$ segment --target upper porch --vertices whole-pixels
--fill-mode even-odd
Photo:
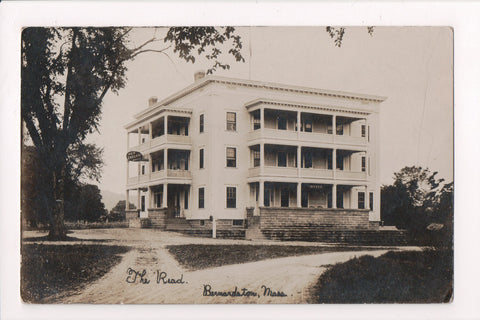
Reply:
[[[351,114],[340,113],[338,114],[331,111],[312,110],[307,111],[299,108],[287,108],[275,105],[268,107],[269,105],[258,104],[253,106],[246,105],[250,116],[250,131],[248,135],[248,141],[256,143],[260,140],[266,140],[273,143],[283,141],[298,141],[316,143],[364,146],[370,141],[370,131],[368,119],[368,113],[354,112]]]

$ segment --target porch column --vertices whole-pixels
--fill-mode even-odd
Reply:
[[[260,130],[262,130],[263,132],[264,124],[264,109],[263,106],[260,110]]]
[[[333,115],[332,118],[332,126],[333,140],[335,143],[336,131],[336,115]]]
[[[301,130],[301,113],[299,110],[297,113],[297,132],[298,134]]]
[[[259,182],[259,207],[263,207],[265,206],[264,199],[264,182],[265,181],[261,180]]]
[[[167,208],[167,200],[168,184],[166,183],[163,184],[162,202],[162,208]]]
[[[333,184],[332,187],[332,208],[337,208],[337,184]]]
[[[137,210],[140,210],[141,209],[140,200],[140,188],[137,188]]]
[[[149,140],[152,140],[152,124],[153,123],[149,122]]]
[[[369,209],[368,210],[370,209],[369,202],[368,186],[366,184],[365,187],[365,196],[364,200],[365,198],[364,204],[365,202],[365,209]]]
[[[163,159],[164,164],[163,168],[164,167],[165,176],[167,176],[167,172],[168,156],[168,148],[165,148],[164,151],[164,159]]]
[[[126,200],[125,209],[126,211],[129,210],[129,189],[127,189],[126,192]]]
[[[152,158],[151,154],[149,154],[148,163],[148,170],[149,178],[150,176],[153,171],[152,168],[153,170],[152,165]]]
[[[264,142],[260,143],[260,175],[263,176],[265,160],[264,147]]]
[[[333,174],[333,178],[336,179],[336,156],[337,158],[336,151],[337,151],[336,148],[333,148],[332,153],[332,166]]]
[[[301,208],[301,200],[302,188],[302,184],[303,183],[299,182],[297,184],[297,207],[300,208]]]
[[[166,114],[164,117],[164,134],[167,135],[168,131],[168,117]]]
[[[128,151],[130,147],[129,144],[130,146],[129,142],[129,138],[130,132],[127,132],[127,151]]]
[[[141,143],[141,127],[139,127],[137,131],[138,133],[138,145],[142,144]]]
[[[148,188],[148,206],[147,210],[149,208],[153,208],[152,200],[153,198],[152,193],[152,189],[150,185]]]
[[[300,176],[300,170],[302,167],[301,151],[302,147],[300,146],[301,145],[297,146],[297,164],[298,172],[298,176]]]

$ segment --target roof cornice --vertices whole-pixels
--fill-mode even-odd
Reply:
[[[373,113],[374,111],[367,110],[353,109],[351,107],[345,108],[340,107],[336,106],[325,105],[311,104],[300,102],[287,101],[279,100],[267,99],[259,98],[261,99],[256,99],[248,102],[244,104],[244,105],[247,110],[253,108],[258,105],[273,105],[278,106],[291,107],[311,109],[321,110],[335,112],[346,112],[355,114],[366,115]]]
[[[282,91],[330,97],[373,102],[381,102],[387,99],[386,97],[372,95],[320,89],[298,86],[287,85],[275,83],[240,79],[215,76],[209,75],[195,82],[172,95],[171,95],[152,106],[134,115],[138,119],[158,107],[167,105],[211,83],[215,83],[248,87],[259,88],[278,91]]]

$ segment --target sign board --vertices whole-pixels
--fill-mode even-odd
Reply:
[[[126,154],[126,156],[128,161],[136,161],[134,162],[143,161],[148,161],[142,157],[144,156],[139,152],[137,151],[131,151]]]

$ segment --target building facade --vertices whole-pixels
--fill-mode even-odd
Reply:
[[[379,109],[383,97],[204,75],[197,72],[194,84],[161,101],[151,97],[147,109],[135,115],[135,120],[126,125],[127,135],[127,199],[134,197],[139,212],[129,212],[129,218],[150,219],[153,226],[165,227],[165,219],[177,218],[188,222],[185,226],[195,229],[208,228],[214,220],[220,229],[244,229],[251,225],[247,218],[259,222],[263,215],[280,214],[288,218],[282,226],[298,225],[300,219],[312,219],[322,225],[334,225],[338,221],[338,228],[375,226],[380,221],[380,202],[378,133]]]

